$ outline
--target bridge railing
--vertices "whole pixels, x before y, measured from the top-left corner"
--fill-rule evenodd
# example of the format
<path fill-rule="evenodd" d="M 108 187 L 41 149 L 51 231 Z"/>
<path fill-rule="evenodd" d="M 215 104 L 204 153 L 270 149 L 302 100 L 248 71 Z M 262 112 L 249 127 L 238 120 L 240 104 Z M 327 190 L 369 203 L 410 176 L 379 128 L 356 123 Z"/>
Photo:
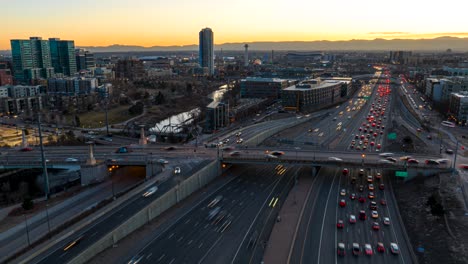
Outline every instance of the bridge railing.
<path fill-rule="evenodd" d="M 418 169 L 441 169 L 443 170 L 451 168 L 447 164 L 433 165 L 428 165 L 420 163 L 418 164 L 409 164 L 403 161 L 400 161 L 396 163 L 382 163 L 377 160 L 367 159 L 348 159 L 340 161 L 321 158 L 307 157 L 286 157 L 273 158 L 260 155 L 243 155 L 245 156 L 227 157 L 221 157 L 222 162 L 230 163 L 228 162 L 237 163 L 256 163 L 254 162 L 262 163 L 280 163 L 303 164 L 323 165 L 328 166 L 351 167 L 377 167 L 385 169 L 403 169 L 407 168 Z"/>

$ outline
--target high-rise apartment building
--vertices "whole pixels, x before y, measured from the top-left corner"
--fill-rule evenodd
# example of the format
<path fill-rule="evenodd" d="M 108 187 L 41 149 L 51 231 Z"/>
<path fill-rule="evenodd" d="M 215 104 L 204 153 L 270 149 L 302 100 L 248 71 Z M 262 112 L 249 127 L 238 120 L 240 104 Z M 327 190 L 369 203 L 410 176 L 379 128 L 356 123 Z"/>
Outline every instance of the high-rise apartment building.
<path fill-rule="evenodd" d="M 61 40 L 57 38 L 52 38 L 48 40 L 43 40 L 39 37 L 30 37 L 30 40 L 11 40 L 11 44 L 13 63 L 13 75 L 17 82 L 24 83 L 29 83 L 33 80 L 41 78 L 48 78 L 53 77 L 56 73 L 60 73 L 64 75 L 72 75 L 76 73 L 76 65 L 74 41 Z"/>
<path fill-rule="evenodd" d="M 75 53 L 75 48 L 74 41 L 66 40 L 61 40 L 58 38 L 49 38 L 50 54 L 52 67 L 53 67 L 56 73 L 60 73 L 64 75 L 70 76 L 76 73 L 77 71 Z"/>
<path fill-rule="evenodd" d="M 208 70 L 210 76 L 214 74 L 214 42 L 213 31 L 209 28 L 203 28 L 199 33 L 199 62 L 200 66 L 204 68 L 205 66 Z"/>
<path fill-rule="evenodd" d="M 19 82 L 29 82 L 34 79 L 42 77 L 47 78 L 51 76 L 47 76 L 52 72 L 51 58 L 49 42 L 39 37 L 32 37 L 28 40 L 11 40 L 14 78 Z"/>

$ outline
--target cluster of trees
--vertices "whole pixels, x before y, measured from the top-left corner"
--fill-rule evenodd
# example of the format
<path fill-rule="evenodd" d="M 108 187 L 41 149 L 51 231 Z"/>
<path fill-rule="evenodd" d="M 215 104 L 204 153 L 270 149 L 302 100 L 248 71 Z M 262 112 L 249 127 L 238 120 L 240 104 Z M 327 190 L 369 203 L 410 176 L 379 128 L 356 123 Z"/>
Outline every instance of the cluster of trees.
<path fill-rule="evenodd" d="M 445 212 L 444 208 L 441 202 L 441 198 L 437 193 L 433 193 L 428 199 L 427 204 L 431 209 L 431 214 L 435 216 L 442 216 L 446 213 Z"/>
<path fill-rule="evenodd" d="M 139 115 L 143 113 L 144 109 L 144 104 L 141 102 L 137 102 L 137 103 L 129 108 L 128 111 L 130 115 Z"/>

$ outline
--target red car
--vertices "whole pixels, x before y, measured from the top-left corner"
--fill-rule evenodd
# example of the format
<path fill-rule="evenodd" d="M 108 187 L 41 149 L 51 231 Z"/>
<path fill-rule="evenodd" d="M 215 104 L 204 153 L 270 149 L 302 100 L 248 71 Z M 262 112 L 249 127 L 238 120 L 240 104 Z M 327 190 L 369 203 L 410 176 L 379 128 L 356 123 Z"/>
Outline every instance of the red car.
<path fill-rule="evenodd" d="M 408 164 L 417 164 L 420 162 L 418 160 L 414 159 L 409 159 L 407 160 Z"/>
<path fill-rule="evenodd" d="M 381 149 L 381 144 L 377 144 L 376 148 L 379 149 Z"/>
<path fill-rule="evenodd" d="M 468 170 L 468 164 L 460 164 L 459 167 L 461 169 Z"/>
<path fill-rule="evenodd" d="M 378 242 L 377 245 L 377 251 L 380 253 L 385 253 L 385 248 L 382 242 Z"/>
<path fill-rule="evenodd" d="M 365 203 L 366 201 L 367 200 L 363 197 L 359 197 L 358 201 L 361 203 Z"/>
<path fill-rule="evenodd" d="M 373 255 L 373 250 L 370 244 L 365 244 L 364 249 L 366 255 L 371 256 Z"/>
<path fill-rule="evenodd" d="M 345 177 L 349 172 L 350 171 L 346 168 L 344 168 L 342 172 Z"/>
<path fill-rule="evenodd" d="M 341 207 L 345 207 L 346 205 L 346 201 L 343 199 L 341 199 L 339 203 L 340 208 Z"/>
<path fill-rule="evenodd" d="M 380 204 L 386 206 L 387 204 L 386 200 L 385 199 L 381 199 L 380 202 Z"/>
<path fill-rule="evenodd" d="M 380 226 L 379 223 L 375 222 L 372 224 L 372 229 L 377 231 L 380 230 Z"/>
<path fill-rule="evenodd" d="M 343 229 L 344 228 L 344 224 L 343 220 L 338 220 L 337 224 L 337 228 L 339 229 Z"/>
<path fill-rule="evenodd" d="M 20 151 L 24 152 L 33 151 L 33 148 L 29 147 L 23 147 L 25 148 L 21 148 Z"/>
<path fill-rule="evenodd" d="M 361 210 L 359 214 L 359 219 L 362 220 L 366 220 L 367 218 L 366 214 L 364 210 Z"/>

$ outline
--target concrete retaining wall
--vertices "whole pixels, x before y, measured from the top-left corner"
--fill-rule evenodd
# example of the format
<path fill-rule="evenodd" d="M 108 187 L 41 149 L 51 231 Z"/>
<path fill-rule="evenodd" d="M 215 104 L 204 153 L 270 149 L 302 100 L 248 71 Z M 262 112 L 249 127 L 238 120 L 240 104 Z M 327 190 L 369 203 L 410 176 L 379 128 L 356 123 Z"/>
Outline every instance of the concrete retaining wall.
<path fill-rule="evenodd" d="M 107 179 L 108 175 L 107 168 L 106 164 L 102 163 L 103 164 L 89 165 L 82 165 L 81 168 L 81 185 L 84 186 L 97 182 L 101 182 Z"/>
<path fill-rule="evenodd" d="M 120 240 L 158 216 L 165 211 L 191 194 L 204 186 L 217 177 L 221 171 L 220 164 L 218 161 L 214 161 L 185 180 L 178 185 L 161 196 L 109 233 L 100 239 L 69 262 L 69 263 L 76 264 L 86 263 L 96 255 L 106 249 L 114 245 Z"/>

